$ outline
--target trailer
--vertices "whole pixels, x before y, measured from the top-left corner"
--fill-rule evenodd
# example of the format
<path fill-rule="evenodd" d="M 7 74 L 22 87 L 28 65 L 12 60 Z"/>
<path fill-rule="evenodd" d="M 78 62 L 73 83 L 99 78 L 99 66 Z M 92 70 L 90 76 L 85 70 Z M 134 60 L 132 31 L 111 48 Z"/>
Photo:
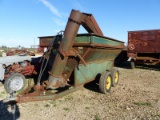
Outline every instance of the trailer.
<path fill-rule="evenodd" d="M 111 90 L 111 86 L 117 86 L 119 79 L 119 71 L 113 65 L 115 57 L 121 52 L 124 47 L 124 42 L 109 37 L 105 37 L 102 32 L 94 18 L 92 14 L 82 13 L 80 11 L 72 10 L 66 26 L 65 31 L 62 31 L 52 38 L 51 42 L 48 42 L 47 50 L 44 54 L 43 57 L 37 60 L 37 58 L 32 60 L 31 62 L 27 61 L 28 62 L 24 66 L 18 65 L 18 67 L 13 70 L 7 69 L 9 67 L 3 67 L 5 70 L 7 75 L 4 75 L 4 86 L 6 90 L 11 96 L 4 101 L 7 102 L 14 102 L 18 103 L 36 101 L 49 100 L 53 100 L 73 92 L 83 87 L 83 85 L 94 80 L 97 75 L 101 74 L 99 82 L 99 87 L 101 92 L 105 94 Z M 88 32 L 87 34 L 77 34 L 79 28 L 81 24 Z M 34 77 L 34 81 L 27 78 L 33 75 L 37 77 Z M 33 69 L 30 71 L 20 71 L 23 70 L 28 70 L 28 67 Z M 38 66 L 41 69 L 37 70 Z"/>
<path fill-rule="evenodd" d="M 135 68 L 135 65 L 139 63 L 142 64 L 149 64 L 156 65 L 160 63 L 160 29 L 155 29 L 157 30 L 146 30 L 132 31 L 128 31 L 128 45 L 127 54 L 129 58 L 128 61 L 131 61 L 131 67 L 134 68 Z"/>

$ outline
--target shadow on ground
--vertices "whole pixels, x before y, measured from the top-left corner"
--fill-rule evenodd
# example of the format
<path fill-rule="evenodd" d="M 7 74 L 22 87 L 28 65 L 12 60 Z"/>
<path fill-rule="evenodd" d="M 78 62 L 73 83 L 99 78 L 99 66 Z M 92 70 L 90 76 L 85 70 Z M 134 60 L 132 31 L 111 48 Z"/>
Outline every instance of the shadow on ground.
<path fill-rule="evenodd" d="M 19 108 L 16 103 L 14 107 L 16 108 L 15 109 L 15 113 L 14 115 L 11 111 L 11 105 L 7 104 L 5 104 L 1 99 L 0 104 L 0 120 L 17 120 L 20 116 Z"/>
<path fill-rule="evenodd" d="M 118 64 L 114 64 L 115 68 L 116 67 L 127 69 L 131 69 L 131 67 L 130 62 L 126 61 L 125 62 L 121 62 L 123 63 L 116 65 Z"/>
<path fill-rule="evenodd" d="M 137 68 L 143 69 L 150 70 L 160 71 L 160 65 L 149 65 L 141 64 L 137 64 L 136 67 Z"/>
<path fill-rule="evenodd" d="M 152 65 L 140 64 L 136 64 L 135 68 L 143 69 L 150 70 L 160 71 L 160 65 Z M 115 63 L 115 67 L 117 67 L 127 69 L 132 69 L 131 66 L 130 62 L 128 61 L 126 61 L 124 62 L 119 65 L 116 65 Z"/>
<path fill-rule="evenodd" d="M 101 74 L 98 74 L 95 78 L 95 80 L 91 82 L 85 84 L 84 87 L 85 88 L 92 91 L 99 93 L 101 93 L 99 89 L 99 81 Z"/>

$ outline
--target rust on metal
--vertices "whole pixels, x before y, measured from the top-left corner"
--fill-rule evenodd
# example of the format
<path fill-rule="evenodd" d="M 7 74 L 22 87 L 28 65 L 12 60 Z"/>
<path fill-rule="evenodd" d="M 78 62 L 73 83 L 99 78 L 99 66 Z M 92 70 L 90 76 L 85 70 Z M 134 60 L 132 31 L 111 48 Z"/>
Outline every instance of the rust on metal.
<path fill-rule="evenodd" d="M 80 89 L 84 86 L 78 86 L 80 87 L 73 88 L 73 87 L 69 89 L 64 90 L 64 91 L 59 93 L 46 91 L 47 90 L 41 91 L 35 91 L 35 92 L 23 95 L 19 95 L 13 100 L 16 101 L 18 103 L 30 102 L 37 101 L 49 100 L 53 100 L 63 97 L 65 95 L 75 92 L 75 91 Z"/>
<path fill-rule="evenodd" d="M 25 50 L 26 49 L 21 50 L 15 49 L 17 50 L 12 50 L 7 52 L 6 55 L 8 56 L 19 55 L 23 55 L 21 54 L 26 55 L 34 56 L 36 55 L 32 52 Z"/>
<path fill-rule="evenodd" d="M 7 67 L 8 68 L 4 68 L 6 69 L 6 74 L 5 72 L 4 79 L 5 79 L 12 73 L 17 72 L 23 74 L 24 76 L 37 75 L 37 71 L 35 70 L 35 66 L 33 65 L 31 65 L 30 61 L 24 61 L 23 65 L 24 64 L 26 65 L 24 66 L 23 66 L 18 63 L 16 63 Z"/>
<path fill-rule="evenodd" d="M 156 29 L 158 30 L 147 30 L 133 31 L 129 31 L 128 34 L 128 48 L 127 52 L 129 58 L 130 57 L 137 60 L 156 60 L 156 62 L 159 58 L 160 60 L 160 29 Z"/>
<path fill-rule="evenodd" d="M 128 52 L 131 53 L 159 53 L 160 51 L 160 30 L 146 30 L 142 31 L 129 31 L 128 34 Z"/>
<path fill-rule="evenodd" d="M 86 29 L 88 33 L 93 33 L 98 35 L 103 36 L 103 34 L 101 30 L 94 17 L 92 14 L 83 13 L 84 20 L 83 18 L 81 25 L 82 23 L 82 26 Z"/>

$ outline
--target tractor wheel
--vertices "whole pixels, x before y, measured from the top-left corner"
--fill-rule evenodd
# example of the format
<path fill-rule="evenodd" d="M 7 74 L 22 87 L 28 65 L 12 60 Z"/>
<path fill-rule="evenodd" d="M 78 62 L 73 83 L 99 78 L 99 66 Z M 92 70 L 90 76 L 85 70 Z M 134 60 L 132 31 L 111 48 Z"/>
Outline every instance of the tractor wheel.
<path fill-rule="evenodd" d="M 119 73 L 118 69 L 114 68 L 113 69 L 111 72 L 112 78 L 112 86 L 114 87 L 118 84 L 119 80 Z"/>
<path fill-rule="evenodd" d="M 12 75 L 11 73 L 7 79 L 6 79 L 4 83 L 4 87 L 7 93 L 16 92 L 16 93 L 20 93 L 23 89 L 25 87 L 26 81 L 25 76 L 19 73 L 12 73 Z"/>
<path fill-rule="evenodd" d="M 102 74 L 99 81 L 99 88 L 102 93 L 107 94 L 105 93 L 110 92 L 111 88 L 112 80 L 111 73 L 107 71 L 106 71 L 103 73 Z"/>

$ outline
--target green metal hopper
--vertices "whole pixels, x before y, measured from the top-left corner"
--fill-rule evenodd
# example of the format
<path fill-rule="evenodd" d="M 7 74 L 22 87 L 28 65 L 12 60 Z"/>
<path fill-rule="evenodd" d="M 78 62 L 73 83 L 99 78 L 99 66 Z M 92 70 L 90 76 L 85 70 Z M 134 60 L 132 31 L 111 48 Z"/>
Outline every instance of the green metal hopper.
<path fill-rule="evenodd" d="M 45 54 L 46 63 L 39 72 L 39 76 L 36 82 L 37 84 L 33 87 L 28 85 L 27 91 L 22 89 L 23 93 L 16 96 L 15 97 L 11 96 L 8 101 L 24 102 L 46 100 L 51 100 L 56 99 L 72 92 L 80 88 L 85 84 L 94 80 L 98 76 L 96 75 L 101 75 L 99 82 L 99 88 L 102 93 L 106 93 L 110 91 L 112 86 L 117 85 L 119 80 L 119 71 L 114 68 L 114 60 L 119 53 L 121 52 L 124 47 L 124 42 L 113 39 L 114 38 L 105 37 L 102 32 L 95 20 L 92 14 L 82 13 L 79 11 L 72 10 L 65 29 L 64 34 L 59 34 L 56 36 L 52 37 L 53 39 L 49 45 L 48 43 L 48 50 Z M 77 34 L 80 26 L 81 25 L 87 30 L 88 34 Z M 46 70 L 49 75 L 45 81 L 41 79 L 42 75 L 45 75 L 44 70 Z M 45 69 L 47 64 L 49 67 L 53 67 L 50 69 Z M 43 66 L 43 61 L 40 65 Z M 43 42 L 45 45 L 47 43 Z M 23 86 L 19 88 L 24 88 Z M 48 40 L 48 37 L 45 38 Z"/>

